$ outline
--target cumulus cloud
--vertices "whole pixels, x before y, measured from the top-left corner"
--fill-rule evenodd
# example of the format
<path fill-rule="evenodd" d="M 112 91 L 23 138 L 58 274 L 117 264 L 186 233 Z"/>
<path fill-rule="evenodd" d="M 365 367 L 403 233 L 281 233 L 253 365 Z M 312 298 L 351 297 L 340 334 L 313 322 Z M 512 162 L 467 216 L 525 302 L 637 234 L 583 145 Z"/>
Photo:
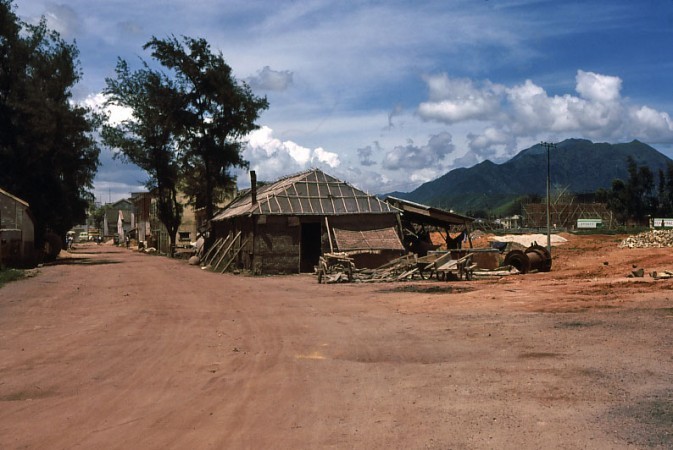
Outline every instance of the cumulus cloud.
<path fill-rule="evenodd" d="M 258 71 L 257 75 L 251 77 L 247 79 L 248 84 L 254 89 L 270 91 L 284 91 L 293 83 L 293 73 L 289 71 L 278 71 L 272 70 L 269 66 L 265 66 L 262 70 Z"/>
<path fill-rule="evenodd" d="M 273 180 L 291 173 L 297 172 L 314 167 L 318 167 L 326 169 L 334 169 L 339 167 L 341 162 L 338 154 L 319 147 L 313 149 L 302 146 L 292 141 L 282 141 L 274 136 L 271 128 L 264 126 L 248 135 L 248 142 L 242 156 L 250 162 L 250 168 L 256 170 L 260 177 L 265 180 Z"/>
<path fill-rule="evenodd" d="M 632 105 L 621 95 L 622 81 L 619 77 L 578 70 L 576 77 L 575 94 L 550 95 L 540 86 L 530 80 L 511 86 L 486 82 L 478 84 L 471 80 L 449 78 L 446 74 L 425 78 L 429 90 L 428 101 L 420 104 L 417 113 L 423 120 L 440 122 L 449 125 L 471 121 L 480 125 L 473 125 L 474 131 L 466 135 L 470 149 L 481 156 L 517 151 L 517 141 L 551 135 L 570 137 L 585 137 L 590 139 L 613 141 L 639 139 L 648 142 L 673 142 L 673 124 L 669 115 L 646 106 Z"/>
<path fill-rule="evenodd" d="M 445 74 L 440 75 L 424 77 L 429 89 L 429 101 L 421 103 L 418 108 L 419 115 L 426 120 L 434 120 L 446 123 L 452 123 L 475 119 L 479 120 L 491 117 L 498 111 L 500 100 L 499 92 L 500 86 L 489 83 L 479 86 L 469 79 L 451 79 Z"/>
<path fill-rule="evenodd" d="M 607 102 L 619 100 L 622 81 L 619 77 L 602 75 L 590 72 L 579 70 L 576 77 L 576 91 L 584 98 L 592 101 L 601 102 Z"/>
<path fill-rule="evenodd" d="M 82 102 L 82 104 L 96 112 L 106 114 L 108 123 L 112 125 L 117 125 L 126 120 L 132 119 L 133 115 L 133 110 L 129 108 L 116 105 L 106 105 L 107 98 L 102 93 L 92 94 L 86 97 Z"/>
<path fill-rule="evenodd" d="M 426 145 L 420 146 L 415 145 L 413 141 L 409 140 L 406 145 L 395 147 L 385 155 L 383 162 L 383 168 L 390 170 L 396 170 L 407 169 L 420 170 L 429 167 L 441 165 L 443 159 L 454 150 L 451 133 L 443 132 L 431 137 Z"/>

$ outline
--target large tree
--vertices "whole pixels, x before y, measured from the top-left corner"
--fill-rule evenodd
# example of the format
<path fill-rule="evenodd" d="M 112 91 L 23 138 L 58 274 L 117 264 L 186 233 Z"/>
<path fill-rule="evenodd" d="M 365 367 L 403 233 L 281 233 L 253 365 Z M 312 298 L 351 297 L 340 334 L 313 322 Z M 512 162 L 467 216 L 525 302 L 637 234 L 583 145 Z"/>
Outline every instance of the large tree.
<path fill-rule="evenodd" d="M 172 72 L 176 85 L 176 90 L 182 98 L 182 105 L 176 117 L 181 127 L 181 158 L 185 183 L 184 190 L 196 207 L 204 207 L 207 219 L 212 218 L 218 194 L 235 182 L 231 169 L 245 167 L 249 164 L 242 158 L 243 138 L 258 126 L 255 122 L 262 110 L 268 108 L 267 100 L 254 95 L 248 85 L 236 79 L 221 53 L 213 53 L 205 40 L 185 37 L 181 40 L 171 37 L 166 39 L 152 38 L 143 48 L 151 49 L 153 58 Z"/>
<path fill-rule="evenodd" d="M 627 169 L 629 176 L 627 180 L 615 179 L 612 183 L 611 190 L 600 189 L 597 193 L 597 198 L 601 201 L 605 201 L 620 222 L 625 222 L 632 219 L 638 222 L 644 223 L 648 217 L 652 217 L 658 213 L 664 213 L 661 206 L 666 199 L 661 197 L 665 194 L 666 179 L 660 179 L 660 188 L 655 190 L 654 175 L 648 166 L 638 166 L 635 160 L 629 156 L 626 161 Z M 668 168 L 673 171 L 673 166 Z"/>
<path fill-rule="evenodd" d="M 93 197 L 90 191 L 98 164 L 99 149 L 93 134 L 98 126 L 98 119 L 87 109 L 73 103 L 71 90 L 81 77 L 76 46 L 65 42 L 57 33 L 49 30 L 44 19 L 38 25 L 30 25 L 19 20 L 13 10 L 13 0 L 0 0 L 0 187 L 28 201 L 35 219 L 36 246 L 41 246 L 46 232 L 50 230 L 62 236 L 76 223 L 84 221 L 89 202 Z"/>
<path fill-rule="evenodd" d="M 150 175 L 146 185 L 156 198 L 158 216 L 169 234 L 171 254 L 175 244 L 176 236 L 182 215 L 182 206 L 178 200 L 179 165 L 178 138 L 181 128 L 176 121 L 183 102 L 182 97 L 173 82 L 160 72 L 150 69 L 146 63 L 142 69 L 132 72 L 124 60 L 119 60 L 116 69 L 116 79 L 106 79 L 107 86 L 104 92 L 107 96 L 109 104 L 113 104 L 127 108 L 132 111 L 132 117 L 117 124 L 103 126 L 103 140 L 109 146 L 120 149 L 125 159 L 137 165 Z"/>

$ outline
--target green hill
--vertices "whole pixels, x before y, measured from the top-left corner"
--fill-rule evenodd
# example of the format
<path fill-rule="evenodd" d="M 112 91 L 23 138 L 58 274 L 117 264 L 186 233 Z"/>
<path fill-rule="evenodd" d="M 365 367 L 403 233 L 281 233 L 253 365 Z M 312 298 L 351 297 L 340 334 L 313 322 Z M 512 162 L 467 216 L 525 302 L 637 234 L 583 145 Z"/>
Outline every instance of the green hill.
<path fill-rule="evenodd" d="M 421 203 L 465 213 L 480 210 L 497 210 L 521 196 L 532 195 L 546 195 L 547 155 L 545 148 L 538 144 L 522 151 L 505 163 L 497 164 L 487 160 L 472 167 L 455 169 L 432 181 L 425 183 L 410 193 L 391 193 L 391 195 Z M 566 188 L 573 193 L 589 193 L 601 188 L 609 188 L 615 178 L 628 179 L 626 160 L 631 155 L 639 166 L 648 166 L 655 175 L 673 161 L 652 147 L 639 141 L 618 144 L 598 143 L 580 139 L 569 139 L 557 144 L 556 150 L 552 150 L 550 157 L 551 185 Z"/>

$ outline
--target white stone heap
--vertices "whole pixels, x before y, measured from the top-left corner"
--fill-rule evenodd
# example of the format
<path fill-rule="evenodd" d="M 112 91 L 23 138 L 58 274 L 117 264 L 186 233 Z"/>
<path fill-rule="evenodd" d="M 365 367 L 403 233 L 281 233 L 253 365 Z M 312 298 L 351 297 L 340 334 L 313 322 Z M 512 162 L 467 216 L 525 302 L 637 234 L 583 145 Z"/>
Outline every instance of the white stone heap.
<path fill-rule="evenodd" d="M 673 247 L 673 230 L 653 230 L 626 237 L 619 245 L 620 248 L 656 248 Z"/>

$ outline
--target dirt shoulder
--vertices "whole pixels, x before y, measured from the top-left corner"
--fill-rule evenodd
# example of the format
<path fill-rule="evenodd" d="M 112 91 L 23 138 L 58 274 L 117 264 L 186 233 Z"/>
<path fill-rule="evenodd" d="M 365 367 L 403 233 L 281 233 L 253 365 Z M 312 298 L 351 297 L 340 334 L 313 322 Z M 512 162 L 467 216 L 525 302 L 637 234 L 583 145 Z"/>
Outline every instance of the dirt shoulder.
<path fill-rule="evenodd" d="M 673 423 L 673 281 L 626 277 L 636 266 L 651 271 L 673 269 L 672 249 L 618 249 L 619 237 L 567 236 L 568 242 L 554 249 L 553 272 L 467 282 L 418 281 L 403 283 L 318 285 L 313 276 L 252 277 L 215 274 L 185 263 L 108 246 L 83 245 L 68 259 L 41 269 L 39 275 L 0 288 L 0 448 L 595 448 L 671 448 Z"/>

